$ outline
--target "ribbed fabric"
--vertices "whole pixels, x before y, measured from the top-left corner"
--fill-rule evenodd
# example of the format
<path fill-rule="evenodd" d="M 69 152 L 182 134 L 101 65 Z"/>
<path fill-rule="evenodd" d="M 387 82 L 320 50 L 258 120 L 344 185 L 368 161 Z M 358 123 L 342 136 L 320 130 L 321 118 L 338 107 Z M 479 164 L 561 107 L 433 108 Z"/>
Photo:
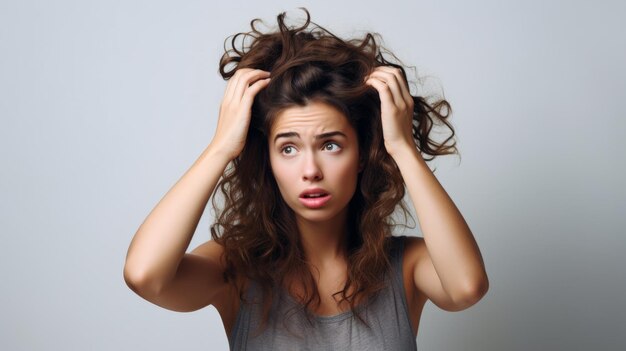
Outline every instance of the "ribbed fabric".
<path fill-rule="evenodd" d="M 412 330 L 402 278 L 402 258 L 406 236 L 393 236 L 392 241 L 390 259 L 392 266 L 391 275 L 386 275 L 387 287 L 366 304 L 359 305 L 357 309 L 369 324 L 371 329 L 362 324 L 350 310 L 333 316 L 320 316 L 314 315 L 311 319 L 314 324 L 309 324 L 304 313 L 304 307 L 282 289 L 277 291 L 271 308 L 270 317 L 267 328 L 260 335 L 254 335 L 261 322 L 261 305 L 241 303 L 235 324 L 228 338 L 231 351 L 246 350 L 254 351 L 261 350 L 281 351 L 286 350 L 324 350 L 343 351 L 351 350 L 368 351 L 391 350 L 395 351 L 410 350 L 417 350 L 416 338 Z M 262 292 L 256 282 L 251 281 L 246 295 L 252 301 L 261 302 Z M 284 316 L 288 317 L 283 323 Z"/>

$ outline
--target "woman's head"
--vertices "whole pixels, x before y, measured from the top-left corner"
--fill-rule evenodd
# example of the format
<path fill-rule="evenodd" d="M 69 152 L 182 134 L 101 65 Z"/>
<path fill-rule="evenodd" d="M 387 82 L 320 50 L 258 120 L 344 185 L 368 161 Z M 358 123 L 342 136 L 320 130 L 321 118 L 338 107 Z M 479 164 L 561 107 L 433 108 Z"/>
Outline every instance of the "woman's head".
<path fill-rule="evenodd" d="M 284 109 L 276 116 L 269 131 L 267 140 L 272 173 L 283 200 L 294 213 L 298 223 L 328 221 L 340 225 L 340 231 L 347 219 L 347 207 L 355 191 L 360 163 L 357 133 L 343 113 L 331 105 L 318 101 L 313 101 L 302 107 L 295 106 Z"/>
<path fill-rule="evenodd" d="M 284 13 L 278 16 L 278 31 L 263 34 L 255 28 L 256 19 L 251 22 L 252 32 L 235 35 L 231 41 L 233 49 L 225 53 L 220 62 L 220 72 L 226 80 L 239 68 L 252 68 L 270 71 L 270 84 L 256 95 L 252 109 L 252 116 L 246 144 L 242 153 L 236 162 L 241 170 L 240 174 L 245 174 L 252 178 L 266 181 L 257 188 L 265 193 L 263 199 L 271 198 L 275 206 L 284 208 L 284 212 L 290 214 L 284 203 L 270 164 L 268 142 L 272 128 L 278 116 L 285 110 L 322 104 L 328 106 L 345 117 L 356 133 L 360 152 L 360 163 L 369 182 L 364 190 L 366 199 L 371 190 L 381 192 L 380 188 L 386 188 L 386 198 L 392 202 L 399 202 L 404 194 L 402 180 L 393 162 L 384 149 L 380 119 L 380 102 L 377 91 L 364 83 L 365 78 L 377 65 L 388 64 L 379 52 L 373 35 L 368 33 L 364 40 L 342 40 L 319 26 L 309 29 L 310 20 L 309 13 L 305 10 L 307 17 L 305 24 L 297 28 L 288 28 L 284 21 Z M 236 42 L 241 37 L 253 40 L 247 48 L 237 49 Z M 396 180 L 393 184 L 379 184 L 381 179 Z M 230 70 L 225 69 L 234 62 L 235 67 Z M 396 173 L 390 176 L 389 172 Z"/>
<path fill-rule="evenodd" d="M 232 48 L 227 50 L 220 61 L 220 73 L 226 79 L 232 77 L 237 69 L 252 68 L 270 72 L 271 82 L 255 96 L 246 143 L 243 150 L 226 171 L 218 186 L 224 198 L 224 207 L 221 212 L 213 197 L 218 217 L 211 229 L 212 237 L 224 246 L 227 265 L 226 277 L 233 280 L 240 275 L 259 281 L 266 291 L 280 284 L 287 273 L 300 278 L 306 287 L 315 286 L 315 281 L 308 268 L 298 235 L 296 207 L 302 215 L 308 213 L 293 196 L 293 192 L 300 194 L 303 183 L 315 187 L 315 165 L 312 159 L 301 161 L 300 170 L 308 169 L 307 180 L 301 171 L 298 186 L 294 185 L 287 159 L 278 158 L 283 149 L 272 149 L 276 134 L 295 131 L 284 127 L 284 116 L 306 116 L 296 127 L 300 128 L 301 146 L 308 151 L 315 145 L 317 153 L 305 152 L 306 156 L 317 155 L 326 170 L 331 162 L 333 146 L 322 152 L 322 144 L 313 144 L 311 137 L 338 128 L 355 134 L 350 140 L 358 145 L 351 158 L 345 164 L 349 191 L 341 194 L 341 204 L 347 203 L 345 214 L 348 233 L 348 280 L 341 296 L 353 305 L 356 295 L 369 296 L 383 287 L 382 274 L 388 269 L 387 244 L 394 223 L 391 216 L 397 208 L 408 214 L 402 200 L 405 192 L 403 179 L 397 166 L 385 149 L 380 118 L 380 101 L 377 90 L 365 83 L 365 78 L 378 66 L 385 65 L 400 68 L 407 82 L 403 66 L 386 60 L 373 35 L 369 33 L 362 39 L 343 40 L 318 25 L 311 29 L 309 13 L 305 10 L 307 17 L 305 24 L 296 28 L 285 26 L 283 13 L 278 16 L 278 30 L 264 34 L 255 28 L 256 19 L 251 22 L 252 31 L 235 35 L 231 40 Z M 444 99 L 430 104 L 422 97 L 414 95 L 413 133 L 415 145 L 429 162 L 434 156 L 455 153 L 454 145 L 444 145 L 455 134 L 446 119 L 450 107 Z M 452 135 L 441 144 L 428 137 L 434 123 L 442 123 L 451 129 Z M 320 299 L 316 289 L 305 289 L 311 292 L 307 305 L 315 298 Z M 243 37 L 242 48 L 236 47 L 237 39 Z M 346 294 L 351 286 L 355 288 L 353 294 Z"/>

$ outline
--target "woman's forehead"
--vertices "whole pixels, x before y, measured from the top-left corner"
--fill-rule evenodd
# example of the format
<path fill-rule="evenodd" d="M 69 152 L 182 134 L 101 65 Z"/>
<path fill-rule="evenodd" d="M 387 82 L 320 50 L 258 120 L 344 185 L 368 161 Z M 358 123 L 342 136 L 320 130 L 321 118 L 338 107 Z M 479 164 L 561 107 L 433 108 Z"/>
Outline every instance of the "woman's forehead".
<path fill-rule="evenodd" d="M 285 109 L 279 112 L 274 119 L 270 133 L 271 136 L 281 133 L 295 131 L 318 133 L 328 132 L 330 129 L 334 130 L 338 129 L 342 130 L 347 129 L 352 129 L 345 115 L 336 108 L 331 105 L 321 102 L 312 102 L 304 106 L 293 106 Z"/>

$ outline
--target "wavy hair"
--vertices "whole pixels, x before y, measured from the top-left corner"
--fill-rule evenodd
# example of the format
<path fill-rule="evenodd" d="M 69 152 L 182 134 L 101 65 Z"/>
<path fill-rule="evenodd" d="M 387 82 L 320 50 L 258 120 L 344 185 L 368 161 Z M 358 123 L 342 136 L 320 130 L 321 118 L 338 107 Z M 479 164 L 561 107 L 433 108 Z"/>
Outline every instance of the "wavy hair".
<path fill-rule="evenodd" d="M 309 306 L 315 301 L 319 306 L 320 296 L 301 244 L 294 214 L 281 197 L 269 163 L 268 135 L 273 122 L 279 112 L 289 107 L 302 106 L 314 101 L 327 103 L 343 112 L 357 133 L 363 171 L 358 175 L 357 188 L 348 206 L 348 274 L 344 289 L 333 293 L 349 303 L 354 316 L 367 325 L 356 309 L 358 299 L 369 300 L 385 287 L 385 276 L 390 268 L 389 255 L 390 236 L 396 223 L 392 215 L 397 209 L 410 216 L 404 200 L 405 190 L 403 178 L 395 162 L 385 150 L 380 118 L 380 99 L 377 91 L 363 81 L 378 66 L 385 65 L 400 68 L 406 82 L 406 71 L 401 64 L 388 61 L 384 56 L 384 51 L 399 61 L 376 41 L 376 33 L 367 33 L 363 39 L 341 39 L 311 20 L 308 10 L 302 7 L 306 14 L 306 23 L 294 28 L 286 26 L 284 12 L 277 16 L 279 30 L 263 33 L 255 27 L 258 17 L 249 23 L 253 30 L 233 35 L 219 63 L 219 72 L 226 81 L 240 68 L 260 69 L 270 72 L 271 82 L 255 96 L 246 143 L 240 155 L 228 165 L 216 189 L 220 190 L 224 202 L 221 211 L 214 195 L 212 203 L 217 219 L 210 229 L 212 238 L 223 246 L 226 265 L 224 281 L 232 284 L 241 301 L 247 301 L 243 289 L 243 277 L 257 281 L 263 290 L 263 326 L 268 320 L 274 289 L 282 287 L 286 276 L 296 277 L 304 290 L 304 310 L 310 323 Z M 449 103 L 443 97 L 431 102 L 420 96 L 413 96 L 414 104 L 412 132 L 416 146 L 427 162 L 436 156 L 457 153 L 456 142 L 446 145 L 454 137 L 454 130 L 447 120 L 451 112 Z M 430 138 L 432 127 L 444 124 L 452 134 L 440 144 Z M 243 38 L 239 48 L 236 41 Z"/>

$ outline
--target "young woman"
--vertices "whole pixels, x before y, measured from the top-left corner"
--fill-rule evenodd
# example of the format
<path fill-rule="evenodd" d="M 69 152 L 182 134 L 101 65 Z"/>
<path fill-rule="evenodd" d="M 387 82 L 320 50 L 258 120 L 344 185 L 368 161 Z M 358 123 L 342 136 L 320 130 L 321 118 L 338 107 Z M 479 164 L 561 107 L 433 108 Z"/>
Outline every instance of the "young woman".
<path fill-rule="evenodd" d="M 423 97 L 411 95 L 403 66 L 387 61 L 373 35 L 367 34 L 363 40 L 342 40 L 320 26 L 307 31 L 311 18 L 305 8 L 307 20 L 300 28 L 286 27 L 283 13 L 278 16 L 278 31 L 262 34 L 251 21 L 252 32 L 236 34 L 220 63 L 220 73 L 228 82 L 221 106 L 215 135 L 203 153 L 146 218 L 131 241 L 123 275 L 130 288 L 146 300 L 173 311 L 193 311 L 212 304 L 219 311 L 232 350 L 287 350 L 310 349 L 399 350 L 416 349 L 416 338 L 422 308 L 428 299 L 446 311 L 460 311 L 478 302 L 488 289 L 488 279 L 478 246 L 461 214 L 426 164 L 436 156 L 455 153 L 454 144 L 437 143 L 428 136 L 434 124 L 445 125 L 455 134 L 447 119 L 451 107 L 444 99 L 430 103 Z M 394 210 L 408 211 L 402 199 L 407 188 L 424 237 L 392 236 Z M 205 206 L 214 193 L 213 205 L 217 212 L 211 240 L 186 253 Z M 237 49 L 236 40 L 240 35 L 253 41 Z M 215 200 L 221 194 L 223 207 Z"/>

